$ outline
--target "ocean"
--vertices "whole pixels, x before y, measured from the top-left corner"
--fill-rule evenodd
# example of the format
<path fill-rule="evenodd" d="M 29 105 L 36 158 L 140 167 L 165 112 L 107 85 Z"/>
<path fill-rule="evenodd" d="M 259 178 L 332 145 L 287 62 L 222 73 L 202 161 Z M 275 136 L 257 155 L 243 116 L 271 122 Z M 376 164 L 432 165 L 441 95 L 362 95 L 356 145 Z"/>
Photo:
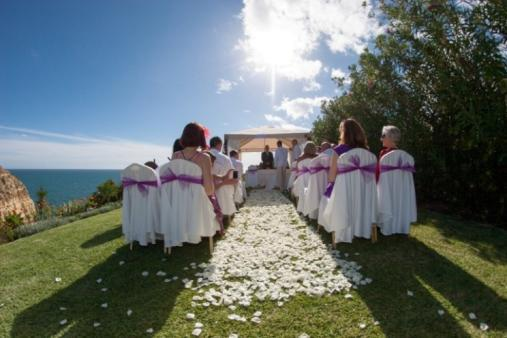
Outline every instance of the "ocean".
<path fill-rule="evenodd" d="M 49 203 L 53 205 L 60 205 L 68 201 L 87 197 L 93 193 L 98 185 L 109 179 L 111 179 L 118 183 L 120 182 L 120 170 L 84 170 L 78 169 L 74 170 L 62 169 L 11 169 L 10 172 L 24 183 L 28 190 L 31 197 L 35 202 L 38 199 L 36 194 L 41 186 L 49 193 L 47 195 Z"/>

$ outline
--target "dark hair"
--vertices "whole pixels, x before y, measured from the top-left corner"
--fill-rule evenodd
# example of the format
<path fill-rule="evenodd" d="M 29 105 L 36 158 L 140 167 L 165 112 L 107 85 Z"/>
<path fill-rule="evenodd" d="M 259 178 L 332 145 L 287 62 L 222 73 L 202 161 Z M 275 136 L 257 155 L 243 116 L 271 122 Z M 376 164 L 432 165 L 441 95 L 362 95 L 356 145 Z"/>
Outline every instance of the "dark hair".
<path fill-rule="evenodd" d="M 277 141 L 277 145 L 278 147 L 282 146 L 282 141 L 280 140 Z"/>
<path fill-rule="evenodd" d="M 235 150 L 231 150 L 229 154 L 230 157 L 236 157 L 238 156 L 238 152 Z"/>
<path fill-rule="evenodd" d="M 155 170 L 159 167 L 158 166 L 156 163 L 155 158 L 153 161 L 149 161 L 145 163 L 144 164 L 144 165 L 149 167 Z"/>
<path fill-rule="evenodd" d="M 353 148 L 361 148 L 368 149 L 367 139 L 364 130 L 360 124 L 355 120 L 351 118 L 342 121 L 340 125 L 340 141 L 344 143 Z"/>
<path fill-rule="evenodd" d="M 180 140 L 179 138 L 175 140 L 173 144 L 173 154 L 184 149 L 182 145 L 181 144 Z"/>
<path fill-rule="evenodd" d="M 204 149 L 207 149 L 204 127 L 197 123 L 193 122 L 186 125 L 180 138 L 179 142 L 183 148 L 190 147 L 200 147 Z"/>
<path fill-rule="evenodd" d="M 223 144 L 223 143 L 220 137 L 216 136 L 215 136 L 210 139 L 210 147 L 213 148 L 219 144 Z"/>

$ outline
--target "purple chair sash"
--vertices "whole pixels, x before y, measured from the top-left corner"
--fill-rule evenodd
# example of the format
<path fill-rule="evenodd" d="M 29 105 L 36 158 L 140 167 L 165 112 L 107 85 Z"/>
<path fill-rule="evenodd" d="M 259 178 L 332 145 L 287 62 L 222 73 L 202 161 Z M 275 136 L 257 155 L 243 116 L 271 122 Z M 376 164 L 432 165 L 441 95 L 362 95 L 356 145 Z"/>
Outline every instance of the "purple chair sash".
<path fill-rule="evenodd" d="M 310 174 L 315 174 L 321 171 L 328 171 L 329 169 L 329 167 L 319 166 L 317 167 L 313 167 L 309 168 Z"/>
<path fill-rule="evenodd" d="M 123 178 L 122 180 L 122 184 L 123 188 L 128 188 L 136 185 L 140 193 L 144 196 L 146 196 L 148 192 L 148 188 L 149 186 L 154 187 L 158 187 L 159 185 L 158 181 L 154 180 L 141 181 L 137 181 L 133 179 L 129 178 Z"/>
<path fill-rule="evenodd" d="M 199 177 L 187 175 L 177 175 L 173 173 L 169 168 L 164 174 L 165 175 L 160 176 L 161 184 L 169 183 L 174 181 L 178 181 L 180 184 L 182 188 L 187 188 L 189 184 L 198 184 L 202 185 L 203 181 L 202 177 Z"/>
<path fill-rule="evenodd" d="M 398 160 L 398 164 L 393 166 L 394 165 L 380 165 L 380 174 L 391 171 L 398 170 L 406 171 L 408 172 L 415 173 L 415 166 L 411 165 L 408 163 L 403 164 L 402 161 L 401 156 Z"/>
<path fill-rule="evenodd" d="M 363 177 L 367 181 L 373 179 L 376 172 L 376 164 L 374 163 L 362 166 L 360 164 L 360 160 L 358 156 L 354 155 L 350 157 L 350 161 L 351 165 L 338 165 L 338 175 L 348 173 L 359 170 Z"/>
<path fill-rule="evenodd" d="M 310 173 L 310 169 L 307 167 L 303 167 L 300 169 L 298 169 L 297 174 L 297 176 L 300 176 L 306 173 Z"/>
<path fill-rule="evenodd" d="M 296 172 L 297 174 L 298 170 L 296 167 L 292 167 L 294 168 L 291 168 L 291 172 Z"/>

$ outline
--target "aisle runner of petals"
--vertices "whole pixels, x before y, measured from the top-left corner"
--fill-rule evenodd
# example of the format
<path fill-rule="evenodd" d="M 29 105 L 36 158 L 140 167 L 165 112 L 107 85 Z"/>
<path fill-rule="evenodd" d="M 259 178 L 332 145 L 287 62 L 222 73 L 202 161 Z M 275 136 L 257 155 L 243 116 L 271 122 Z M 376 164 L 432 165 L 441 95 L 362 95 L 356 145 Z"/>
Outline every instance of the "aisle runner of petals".
<path fill-rule="evenodd" d="M 355 262 L 342 259 L 339 251 L 331 250 L 324 244 L 319 236 L 301 220 L 292 204 L 282 194 L 263 191 L 253 191 L 241 212 L 234 218 L 234 225 L 228 229 L 225 238 L 218 242 L 209 263 L 198 265 L 204 270 L 195 274 L 197 278 L 194 289 L 199 293 L 193 297 L 192 306 L 229 306 L 233 308 L 237 305 L 248 307 L 254 299 L 261 301 L 276 301 L 280 307 L 298 292 L 311 296 L 320 296 L 334 293 L 370 283 L 371 279 L 363 277 L 359 271 L 362 267 Z M 186 287 L 191 288 L 193 281 L 187 281 Z"/>

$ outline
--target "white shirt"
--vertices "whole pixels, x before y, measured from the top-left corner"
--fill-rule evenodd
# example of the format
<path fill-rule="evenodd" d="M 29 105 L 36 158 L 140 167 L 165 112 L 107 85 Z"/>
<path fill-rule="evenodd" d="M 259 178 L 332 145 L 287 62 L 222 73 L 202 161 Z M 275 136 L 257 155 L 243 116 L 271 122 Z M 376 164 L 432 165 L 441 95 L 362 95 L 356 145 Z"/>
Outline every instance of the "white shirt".
<path fill-rule="evenodd" d="M 288 158 L 288 150 L 282 147 L 277 147 L 275 151 L 274 161 L 274 165 L 276 168 L 285 167 L 287 166 Z"/>
<path fill-rule="evenodd" d="M 300 157 L 302 152 L 300 147 L 297 143 L 297 145 L 293 146 L 293 148 L 291 152 L 291 156 L 292 156 L 291 160 L 292 162 L 295 161 Z"/>
<path fill-rule="evenodd" d="M 213 175 L 222 176 L 226 175 L 229 170 L 231 169 L 235 169 L 230 158 L 221 152 L 214 148 L 209 151 L 215 156 L 215 159 L 212 169 L 212 173 Z"/>
<path fill-rule="evenodd" d="M 233 158 L 231 158 L 231 161 L 236 171 L 237 170 L 239 173 L 239 175 L 242 175 L 244 173 L 243 168 L 243 164 L 240 160 Z"/>

